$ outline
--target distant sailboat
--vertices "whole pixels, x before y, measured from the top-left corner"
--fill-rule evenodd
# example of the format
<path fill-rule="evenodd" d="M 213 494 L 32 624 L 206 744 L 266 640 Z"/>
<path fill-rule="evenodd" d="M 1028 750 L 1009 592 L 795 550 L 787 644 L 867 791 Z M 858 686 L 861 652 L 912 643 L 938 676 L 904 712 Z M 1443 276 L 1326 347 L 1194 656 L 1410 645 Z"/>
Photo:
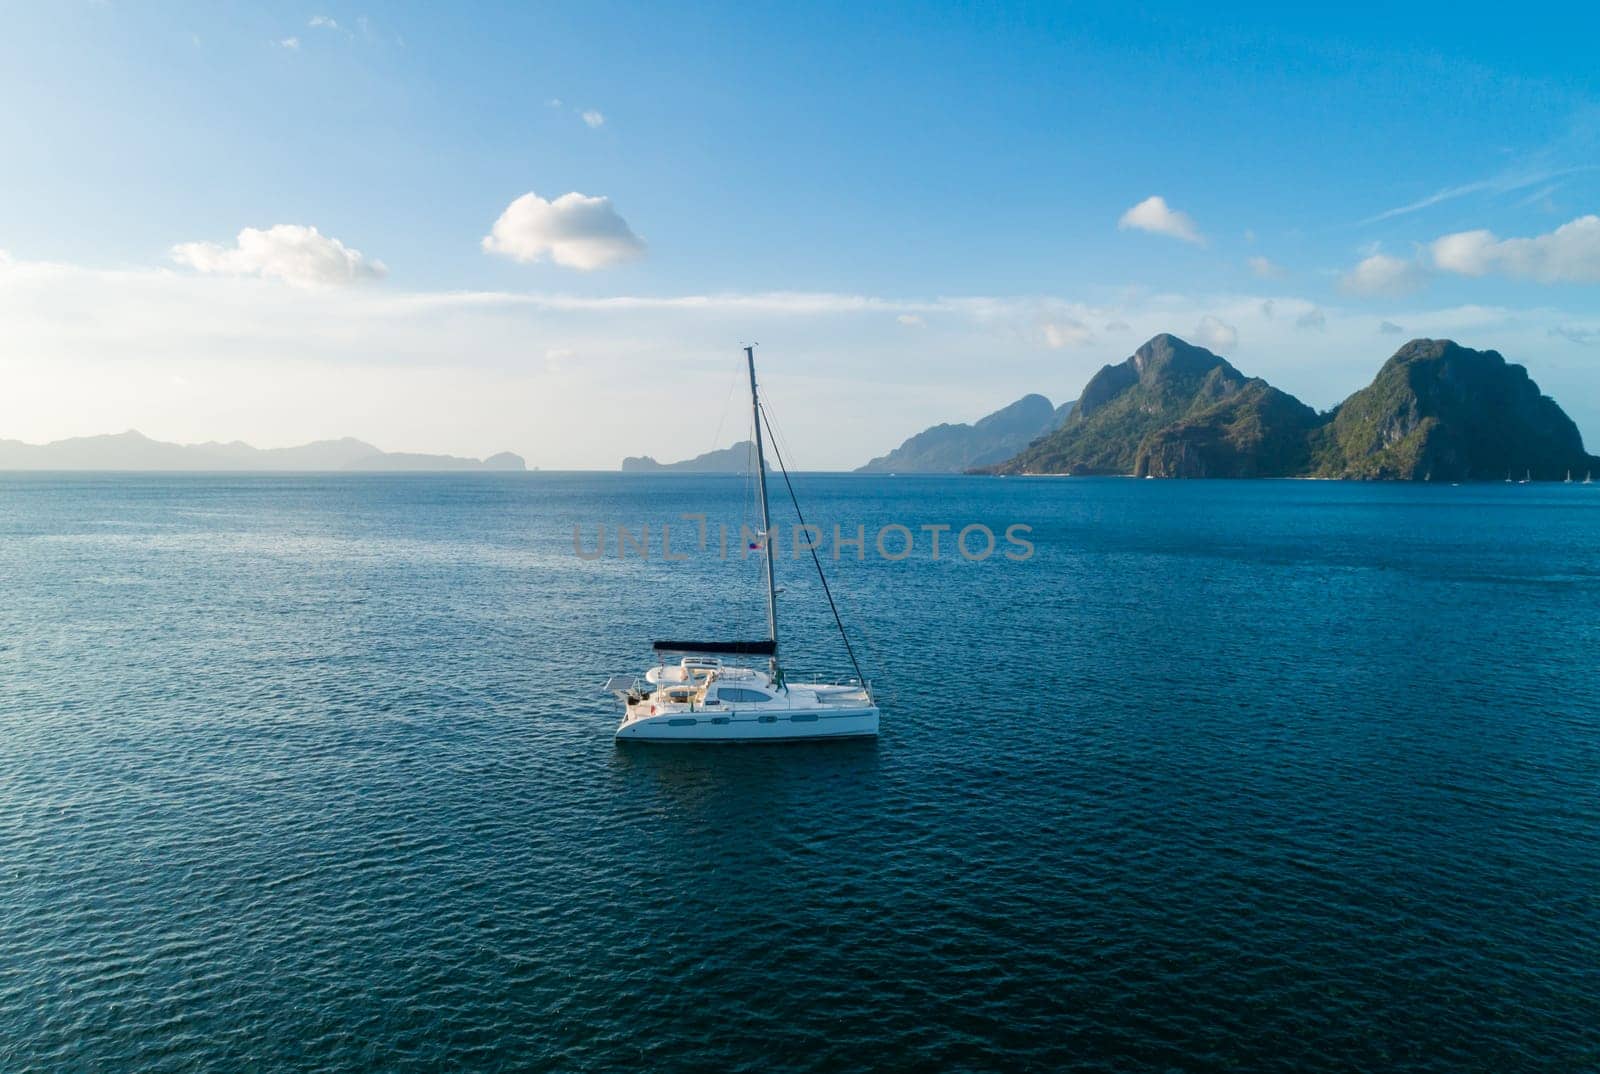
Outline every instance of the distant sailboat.
<path fill-rule="evenodd" d="M 1589 471 L 1585 479 L 1582 483 L 1586 485 L 1592 484 L 1592 471 Z"/>
<path fill-rule="evenodd" d="M 1566 477 L 1563 483 L 1569 484 L 1573 483 L 1572 474 L 1570 468 L 1567 472 Z"/>
<path fill-rule="evenodd" d="M 1531 468 L 1526 473 L 1526 477 L 1517 483 L 1519 484 L 1526 484 L 1531 482 Z"/>
<path fill-rule="evenodd" d="M 1506 480 L 1505 478 L 1505 483 L 1514 483 L 1511 472 L 1512 471 L 1508 470 Z"/>

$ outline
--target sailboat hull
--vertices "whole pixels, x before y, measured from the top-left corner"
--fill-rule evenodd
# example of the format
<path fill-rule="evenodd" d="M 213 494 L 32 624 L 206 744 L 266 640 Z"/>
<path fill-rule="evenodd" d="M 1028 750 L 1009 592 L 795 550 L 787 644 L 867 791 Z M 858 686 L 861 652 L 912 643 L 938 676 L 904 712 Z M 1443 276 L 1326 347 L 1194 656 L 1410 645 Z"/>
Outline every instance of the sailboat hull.
<path fill-rule="evenodd" d="M 754 742 L 827 740 L 878 736 L 879 711 L 876 706 L 848 707 L 829 706 L 819 711 L 777 713 L 717 714 L 701 711 L 692 714 L 680 711 L 626 719 L 616 732 L 616 739 L 664 742 Z"/>

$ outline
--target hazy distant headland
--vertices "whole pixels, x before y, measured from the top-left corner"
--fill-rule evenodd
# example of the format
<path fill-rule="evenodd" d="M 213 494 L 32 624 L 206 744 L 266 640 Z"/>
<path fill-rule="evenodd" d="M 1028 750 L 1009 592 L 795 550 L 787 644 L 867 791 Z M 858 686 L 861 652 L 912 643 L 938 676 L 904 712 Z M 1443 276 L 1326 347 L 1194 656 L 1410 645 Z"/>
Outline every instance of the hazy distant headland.
<path fill-rule="evenodd" d="M 188 471 L 315 471 L 319 472 L 382 471 L 398 472 L 459 471 L 525 471 L 524 459 L 507 451 L 483 459 L 386 451 L 354 438 L 320 441 L 290 448 L 260 449 L 241 442 L 185 444 L 156 441 L 132 430 L 119 434 L 79 437 L 38 445 L 0 439 L 0 470 Z"/>
<path fill-rule="evenodd" d="M 753 469 L 754 445 L 749 441 L 742 441 L 725 448 L 712 450 L 693 458 L 672 463 L 661 463 L 649 456 L 623 458 L 621 470 L 628 473 L 741 473 Z"/>
<path fill-rule="evenodd" d="M 1034 441 L 1060 427 L 1073 411 L 1077 401 L 1070 401 L 1056 408 L 1044 395 L 1029 394 L 1013 403 L 970 424 L 940 424 L 915 435 L 890 452 L 859 467 L 856 473 L 954 473 L 999 464 L 1013 457 Z"/>

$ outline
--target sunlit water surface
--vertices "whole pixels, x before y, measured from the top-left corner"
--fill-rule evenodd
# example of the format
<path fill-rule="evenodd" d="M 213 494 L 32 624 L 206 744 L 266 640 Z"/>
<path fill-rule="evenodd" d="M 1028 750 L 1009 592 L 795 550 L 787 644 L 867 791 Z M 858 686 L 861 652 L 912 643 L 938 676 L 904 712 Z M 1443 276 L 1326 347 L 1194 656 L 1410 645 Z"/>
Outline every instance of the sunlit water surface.
<path fill-rule="evenodd" d="M 750 517 L 741 479 L 534 474 L 408 477 L 0 476 L 0 1071 L 802 1070 L 1579 1070 L 1600 1067 L 1600 486 L 1399 487 L 1343 484 L 798 477 L 810 519 L 868 529 L 868 558 L 829 565 L 885 717 L 879 742 L 732 748 L 617 747 L 606 676 L 645 667 L 653 636 L 760 634 L 764 621 L 755 563 L 698 552 L 687 510 L 735 525 Z M 927 554 L 887 563 L 871 552 L 871 533 L 888 524 L 1030 524 L 1037 553 L 1027 562 Z M 784 650 L 797 670 L 847 668 L 809 567 L 781 560 Z M 572 530 L 652 524 L 653 557 L 579 559 Z M 690 559 L 661 561 L 661 522 Z"/>

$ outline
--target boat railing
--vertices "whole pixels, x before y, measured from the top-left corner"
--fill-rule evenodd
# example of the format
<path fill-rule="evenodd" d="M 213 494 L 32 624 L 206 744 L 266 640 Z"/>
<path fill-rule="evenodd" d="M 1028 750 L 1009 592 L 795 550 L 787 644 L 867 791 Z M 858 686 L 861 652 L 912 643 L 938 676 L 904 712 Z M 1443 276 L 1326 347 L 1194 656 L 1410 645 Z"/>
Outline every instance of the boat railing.
<path fill-rule="evenodd" d="M 862 683 L 854 677 L 850 676 L 808 673 L 786 673 L 786 678 L 794 682 L 807 685 L 842 686 L 862 687 Z"/>

